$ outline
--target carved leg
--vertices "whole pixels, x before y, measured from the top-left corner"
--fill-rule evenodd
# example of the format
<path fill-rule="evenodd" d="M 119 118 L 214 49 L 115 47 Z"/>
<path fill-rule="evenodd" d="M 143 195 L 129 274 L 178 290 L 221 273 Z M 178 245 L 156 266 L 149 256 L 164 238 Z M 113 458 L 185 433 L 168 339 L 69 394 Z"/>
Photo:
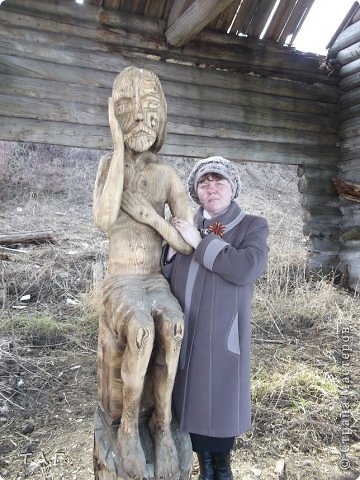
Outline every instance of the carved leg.
<path fill-rule="evenodd" d="M 165 479 L 179 473 L 179 468 L 177 452 L 170 429 L 170 425 L 172 417 L 171 412 L 171 398 L 177 367 L 180 349 L 183 336 L 183 321 L 182 312 L 168 312 L 163 311 L 155 320 L 156 336 L 158 343 L 158 349 L 154 364 L 154 382 L 155 408 L 149 423 L 150 431 L 154 442 L 155 460 L 155 470 L 156 478 L 161 478 Z"/>
<path fill-rule="evenodd" d="M 123 468 L 130 477 L 136 479 L 148 479 L 148 474 L 144 452 L 140 440 L 138 424 L 140 401 L 144 383 L 144 379 L 153 347 L 154 339 L 154 325 L 151 317 L 142 312 L 133 314 L 127 325 L 127 345 L 124 354 L 121 369 L 121 374 L 123 382 L 123 409 L 121 421 L 118 433 L 118 445 L 120 450 L 123 463 Z"/>

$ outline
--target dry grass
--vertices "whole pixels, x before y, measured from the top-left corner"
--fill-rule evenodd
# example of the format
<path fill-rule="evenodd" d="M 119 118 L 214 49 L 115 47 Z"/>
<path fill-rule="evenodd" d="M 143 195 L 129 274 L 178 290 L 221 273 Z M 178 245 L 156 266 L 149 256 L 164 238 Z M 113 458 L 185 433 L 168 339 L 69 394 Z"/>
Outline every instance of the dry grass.
<path fill-rule="evenodd" d="M 253 429 L 237 440 L 238 450 L 234 452 L 235 470 L 243 473 L 244 452 L 264 451 L 264 457 L 278 458 L 279 453 L 321 455 L 329 448 L 338 449 L 341 420 L 341 397 L 344 368 L 342 357 L 343 328 L 350 328 L 352 349 L 350 358 L 351 382 L 348 398 L 351 412 L 352 444 L 359 441 L 360 399 L 359 386 L 359 333 L 360 303 L 359 298 L 337 286 L 330 275 L 309 276 L 306 267 L 306 247 L 300 238 L 301 218 L 293 218 L 296 208 L 292 205 L 290 215 L 280 206 L 289 201 L 289 181 L 285 171 L 281 171 L 280 179 L 271 184 L 274 171 L 264 169 L 257 177 L 255 168 L 249 167 L 246 173 L 258 183 L 265 177 L 269 183 L 261 191 L 261 204 L 257 195 L 245 197 L 254 190 L 245 178 L 244 196 L 245 209 L 253 213 L 262 213 L 271 225 L 270 256 L 267 271 L 256 287 L 253 305 L 253 356 L 252 375 Z M 65 391 L 66 386 L 57 381 L 64 378 L 63 371 L 74 373 L 71 369 L 66 370 L 66 354 L 72 355 L 75 360 L 84 353 L 89 355 L 93 366 L 95 357 L 98 317 L 102 308 L 94 283 L 103 260 L 107 242 L 94 229 L 91 218 L 91 192 L 97 164 L 90 165 L 84 155 L 81 161 L 73 159 L 69 170 L 62 173 L 61 191 L 48 194 L 49 185 L 40 182 L 35 191 L 28 178 L 17 179 L 15 170 L 27 149 L 18 151 L 16 166 L 8 164 L 4 171 L 15 188 L 18 183 L 22 189 L 21 211 L 17 212 L 13 198 L 14 188 L 10 191 L 5 180 L 0 185 L 9 198 L 8 231 L 31 229 L 36 221 L 37 228 L 52 228 L 56 233 L 58 244 L 26 248 L 27 253 L 14 256 L 11 262 L 2 262 L 0 277 L 0 290 L 6 293 L 5 300 L 0 306 L 0 367 L 4 373 L 0 385 L 0 418 L 8 422 L 8 410 L 22 412 L 23 405 L 30 401 L 32 392 L 28 388 L 29 400 L 16 383 L 20 374 L 33 378 L 40 393 L 48 395 L 43 404 L 48 411 L 59 393 L 53 394 L 52 384 Z M 319 479 L 332 477 L 314 472 L 305 477 L 300 473 L 290 473 L 287 478 Z M 279 475 L 267 473 L 262 476 L 249 467 L 249 478 L 278 479 Z M 57 170 L 64 160 L 57 158 L 49 166 L 53 171 L 49 179 L 58 178 Z M 38 168 L 34 156 L 28 165 L 20 164 L 35 174 Z M 87 378 L 89 389 L 95 397 L 94 379 Z M 262 458 L 251 456 L 249 463 L 261 464 Z M 186 161 L 182 168 L 188 171 L 192 164 Z M 43 355 L 39 359 L 34 352 L 41 348 Z M 30 294 L 30 301 L 20 300 L 25 294 Z M 91 394 L 87 393 L 87 402 L 92 403 Z M 82 383 L 76 383 L 79 395 Z M 6 454 L 11 458 L 11 444 Z M 75 176 L 75 183 L 70 181 L 71 174 Z M 51 351 L 57 356 L 53 361 Z"/>

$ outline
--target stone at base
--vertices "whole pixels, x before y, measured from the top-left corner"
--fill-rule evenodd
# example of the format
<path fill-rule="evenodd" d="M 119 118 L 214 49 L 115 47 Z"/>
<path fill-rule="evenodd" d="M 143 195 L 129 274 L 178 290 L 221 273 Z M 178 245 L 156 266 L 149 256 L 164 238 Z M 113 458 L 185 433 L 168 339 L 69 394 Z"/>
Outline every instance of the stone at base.
<path fill-rule="evenodd" d="M 117 445 L 117 434 L 118 426 L 113 426 L 99 406 L 98 406 L 95 413 L 94 422 L 94 472 L 96 480 L 132 480 L 123 470 L 121 458 Z M 180 468 L 180 476 L 173 476 L 170 478 L 161 480 L 189 480 L 192 468 L 192 450 L 190 438 L 188 434 L 180 431 L 177 421 L 173 420 L 171 426 L 172 435 L 177 449 Z M 142 422 L 139 426 L 141 441 L 146 458 L 148 473 L 148 480 L 157 480 L 154 476 L 154 461 L 152 441 L 146 424 Z"/>

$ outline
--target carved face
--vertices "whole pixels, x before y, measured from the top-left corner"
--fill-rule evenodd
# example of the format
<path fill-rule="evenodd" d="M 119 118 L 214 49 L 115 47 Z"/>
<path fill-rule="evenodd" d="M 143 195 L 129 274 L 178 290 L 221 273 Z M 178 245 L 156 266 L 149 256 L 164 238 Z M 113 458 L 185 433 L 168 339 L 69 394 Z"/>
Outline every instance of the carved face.
<path fill-rule="evenodd" d="M 118 86 L 115 100 L 115 112 L 124 136 L 125 145 L 132 150 L 138 152 L 143 152 L 150 149 L 156 140 L 159 130 L 161 99 L 154 81 L 149 75 L 143 74 L 140 69 L 122 78 L 121 85 Z"/>

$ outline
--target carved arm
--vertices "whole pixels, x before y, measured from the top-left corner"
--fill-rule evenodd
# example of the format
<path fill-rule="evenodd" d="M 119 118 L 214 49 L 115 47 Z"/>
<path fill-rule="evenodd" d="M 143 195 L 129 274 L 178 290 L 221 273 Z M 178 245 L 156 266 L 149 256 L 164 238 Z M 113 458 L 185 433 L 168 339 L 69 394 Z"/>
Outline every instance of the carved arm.
<path fill-rule="evenodd" d="M 169 224 L 166 220 L 159 215 L 154 208 L 144 197 L 139 194 L 129 192 L 125 190 L 122 196 L 122 201 L 121 208 L 128 214 L 137 221 L 148 225 L 158 232 L 174 249 L 184 254 L 190 254 L 192 251 L 192 247 L 188 244 L 185 241 L 173 226 Z"/>

